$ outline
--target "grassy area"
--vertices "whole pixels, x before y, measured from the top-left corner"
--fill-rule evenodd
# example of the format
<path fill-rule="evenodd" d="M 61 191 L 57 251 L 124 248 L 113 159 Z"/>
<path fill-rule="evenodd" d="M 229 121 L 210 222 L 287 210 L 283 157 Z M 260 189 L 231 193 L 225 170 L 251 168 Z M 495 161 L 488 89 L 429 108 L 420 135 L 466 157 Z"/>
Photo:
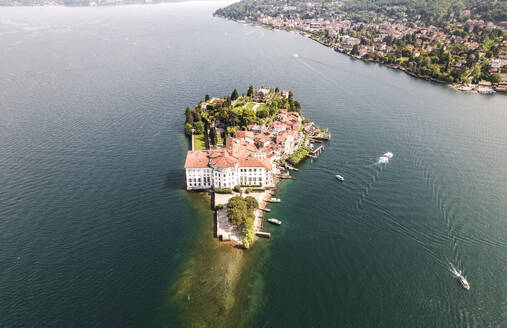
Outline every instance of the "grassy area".
<path fill-rule="evenodd" d="M 203 134 L 199 134 L 197 135 L 193 135 L 194 141 L 194 150 L 204 150 L 208 149 L 207 141 Z"/>
<path fill-rule="evenodd" d="M 249 103 L 244 107 L 248 109 L 253 109 L 253 108 L 255 105 L 255 103 Z"/>
<path fill-rule="evenodd" d="M 269 111 L 269 109 L 266 104 L 262 103 L 261 103 L 257 109 L 256 111 L 258 111 L 262 109 L 265 109 Z"/>
<path fill-rule="evenodd" d="M 242 98 L 240 98 L 234 103 L 234 107 L 243 107 L 247 101 L 247 100 L 246 96 L 245 98 L 240 97 Z"/>

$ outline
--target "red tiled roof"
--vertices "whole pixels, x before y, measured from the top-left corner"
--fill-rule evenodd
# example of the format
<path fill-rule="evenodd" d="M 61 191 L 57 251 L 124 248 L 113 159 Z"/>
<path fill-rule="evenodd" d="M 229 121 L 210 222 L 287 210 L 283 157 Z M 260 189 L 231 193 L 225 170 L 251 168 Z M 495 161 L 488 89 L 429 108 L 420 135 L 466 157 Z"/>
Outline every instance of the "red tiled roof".
<path fill-rule="evenodd" d="M 245 157 L 240 160 L 240 167 L 263 167 L 267 170 L 271 170 L 271 166 L 268 160 L 260 158 L 254 157 Z"/>
<path fill-rule="evenodd" d="M 188 151 L 185 163 L 184 168 L 207 168 L 209 163 L 208 152 L 209 151 L 204 150 L 200 150 L 198 151 Z"/>
<path fill-rule="evenodd" d="M 248 137 L 253 138 L 253 133 L 252 131 L 248 131 L 238 130 L 235 134 L 237 138 L 243 138 Z"/>
<path fill-rule="evenodd" d="M 232 167 L 236 165 L 238 161 L 237 159 L 231 156 L 224 150 L 220 150 L 216 151 L 213 151 L 210 155 L 210 164 L 211 164 L 216 167 L 221 168 L 227 168 Z"/>

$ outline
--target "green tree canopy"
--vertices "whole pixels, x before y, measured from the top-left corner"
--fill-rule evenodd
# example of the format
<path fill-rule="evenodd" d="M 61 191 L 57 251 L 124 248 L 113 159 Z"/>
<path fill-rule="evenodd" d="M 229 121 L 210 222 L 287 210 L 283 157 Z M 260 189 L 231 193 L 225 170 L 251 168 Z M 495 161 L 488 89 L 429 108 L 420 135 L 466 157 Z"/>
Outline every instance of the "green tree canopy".
<path fill-rule="evenodd" d="M 204 133 L 204 123 L 200 121 L 194 124 L 195 132 L 198 134 Z"/>
<path fill-rule="evenodd" d="M 247 92 L 247 96 L 249 97 L 253 96 L 254 92 L 254 88 L 253 85 L 250 85 Z"/>
<path fill-rule="evenodd" d="M 256 209 L 258 206 L 258 202 L 256 198 L 251 196 L 246 196 L 245 199 L 246 204 L 248 209 Z"/>

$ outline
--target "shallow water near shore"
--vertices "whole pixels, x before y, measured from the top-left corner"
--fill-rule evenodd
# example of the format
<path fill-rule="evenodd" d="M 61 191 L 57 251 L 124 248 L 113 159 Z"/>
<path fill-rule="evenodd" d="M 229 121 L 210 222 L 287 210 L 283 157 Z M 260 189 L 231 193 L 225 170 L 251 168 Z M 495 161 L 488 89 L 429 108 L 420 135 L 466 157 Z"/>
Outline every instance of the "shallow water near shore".
<path fill-rule="evenodd" d="M 149 327 L 183 326 L 306 327 L 502 327 L 507 320 L 507 281 L 497 278 L 507 276 L 507 98 L 499 94 L 492 96 L 465 94 L 374 64 L 352 60 L 298 34 L 260 29 L 210 16 L 223 2 L 186 2 L 165 5 L 94 8 L 1 8 L 0 15 L 1 60 L 9 65 L 0 65 L 0 292 L 0 327 L 138 326 Z M 259 239 L 248 252 L 233 248 L 214 240 L 212 215 L 206 195 L 185 192 L 183 165 L 189 142 L 182 133 L 184 107 L 196 105 L 205 95 L 228 96 L 234 88 L 245 93 L 250 84 L 293 90 L 306 118 L 331 131 L 332 139 L 318 159 L 304 161 L 293 180 L 282 182 L 276 196 L 283 202 L 270 205 L 272 217 L 282 219 L 282 226 L 264 225 L 272 240 Z M 470 291 L 463 290 L 452 274 L 453 267 L 464 272 L 472 286 Z M 384 165 L 377 160 L 388 151 L 395 155 Z M 336 173 L 346 178 L 342 184 L 335 180 Z"/>
<path fill-rule="evenodd" d="M 263 289 L 263 282 L 258 270 L 262 265 L 262 257 L 266 257 L 268 252 L 267 245 L 258 243 L 253 249 L 245 250 L 235 247 L 230 243 L 222 243 L 212 237 L 214 232 L 214 216 L 210 208 L 210 198 L 204 193 L 193 192 L 188 194 L 188 199 L 196 215 L 192 222 L 197 226 L 194 235 L 190 237 L 191 243 L 184 261 L 178 271 L 176 279 L 169 289 L 169 302 L 160 312 L 161 318 L 159 324 L 163 326 L 174 325 L 200 327 L 218 326 L 223 327 L 237 327 L 249 322 L 256 312 Z"/>

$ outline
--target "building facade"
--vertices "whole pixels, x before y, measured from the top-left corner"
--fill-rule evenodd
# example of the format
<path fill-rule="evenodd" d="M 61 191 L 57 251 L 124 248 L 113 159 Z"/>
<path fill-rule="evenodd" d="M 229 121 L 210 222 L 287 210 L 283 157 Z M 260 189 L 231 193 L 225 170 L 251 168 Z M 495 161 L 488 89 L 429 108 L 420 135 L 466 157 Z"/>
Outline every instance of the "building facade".
<path fill-rule="evenodd" d="M 235 150 L 238 154 L 237 158 L 231 154 L 230 149 L 212 150 L 188 151 L 185 165 L 187 190 L 198 190 L 216 188 L 231 188 L 237 185 L 254 185 L 271 186 L 273 183 L 271 164 L 264 153 L 258 151 L 254 152 L 250 152 L 240 148 Z"/>

